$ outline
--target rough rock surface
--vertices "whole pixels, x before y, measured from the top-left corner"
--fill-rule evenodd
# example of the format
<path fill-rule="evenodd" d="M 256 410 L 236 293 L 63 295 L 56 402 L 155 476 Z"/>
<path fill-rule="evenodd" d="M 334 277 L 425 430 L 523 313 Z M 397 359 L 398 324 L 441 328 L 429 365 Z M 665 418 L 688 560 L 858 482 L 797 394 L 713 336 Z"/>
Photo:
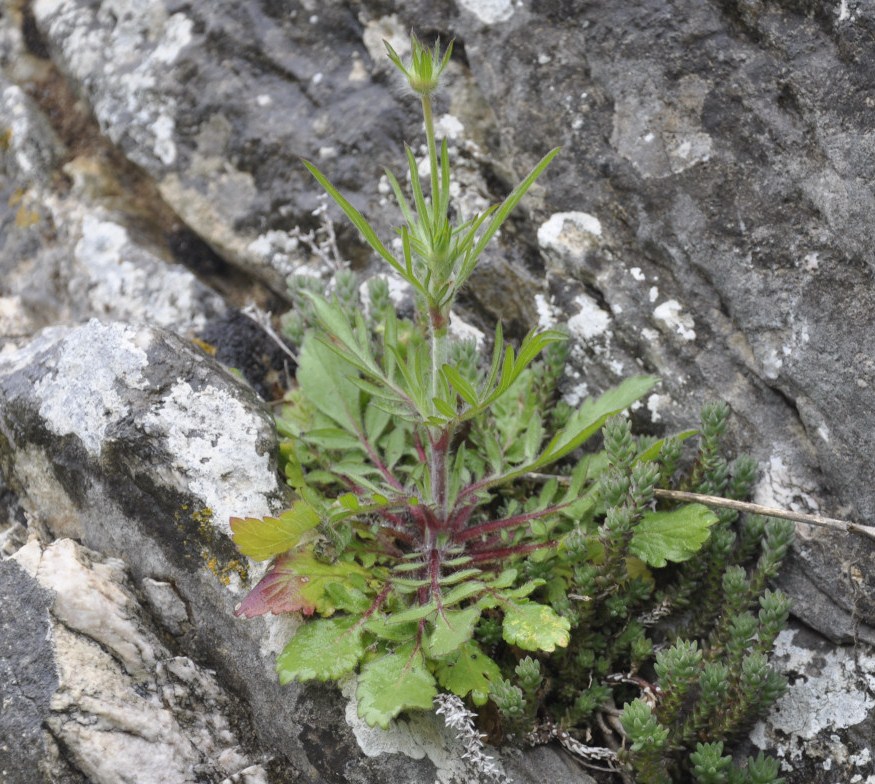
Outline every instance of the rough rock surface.
<path fill-rule="evenodd" d="M 188 498 L 215 509 L 215 520 L 279 503 L 279 489 L 262 487 L 270 427 L 263 417 L 246 448 L 263 457 L 240 475 L 234 457 L 215 458 L 212 426 L 240 390 L 219 384 L 212 365 L 171 335 L 129 326 L 88 324 L 80 332 L 48 331 L 16 353 L 40 327 L 101 319 L 151 323 L 188 336 L 201 329 L 224 340 L 229 308 L 254 295 L 276 309 L 252 281 L 258 277 L 281 296 L 286 274 L 299 268 L 328 276 L 332 270 L 291 232 L 316 226 L 317 190 L 297 160 L 314 159 L 387 236 L 396 220 L 381 176 L 384 165 L 398 171 L 400 142 L 420 143 L 420 130 L 382 54 L 382 37 L 401 50 L 407 29 L 456 38 L 457 50 L 437 112 L 459 165 L 460 210 L 470 212 L 497 198 L 553 144 L 564 149 L 465 293 L 465 318 L 479 326 L 499 316 L 517 336 L 536 324 L 567 323 L 572 332 L 574 368 L 564 390 L 573 401 L 643 367 L 665 380 L 638 415 L 669 431 L 690 426 L 702 399 L 725 398 L 735 413 L 733 441 L 763 462 L 758 501 L 875 523 L 873 389 L 873 130 L 875 10 L 859 0 L 643 0 L 637 3 L 491 0 L 348 0 L 183 4 L 170 0 L 10 0 L 0 12 L 0 348 L 6 382 L 0 406 L 5 438 L 0 504 L 17 521 L 1 534 L 4 553 L 16 550 L 28 525 L 50 537 L 72 535 L 97 551 L 126 560 L 138 589 L 192 656 L 220 657 L 222 676 L 254 708 L 281 700 L 266 671 L 251 679 L 222 651 L 232 594 L 216 587 L 199 550 L 215 548 L 219 573 L 233 554 L 222 536 L 202 542 L 196 519 L 168 522 Z M 795 614 L 834 645 L 797 633 L 791 666 L 814 666 L 832 650 L 852 693 L 874 687 L 862 664 L 875 637 L 875 557 L 868 541 L 802 528 L 783 585 L 796 599 Z M 830 746 L 828 728 L 794 741 L 779 720 L 768 740 L 815 759 L 795 781 L 864 781 L 875 773 L 863 749 L 863 720 Z M 328 732 L 303 732 L 289 753 L 314 759 L 320 745 L 337 742 L 351 758 L 360 753 L 342 720 Z M 358 269 L 373 263 L 354 233 L 338 222 L 339 247 Z M 266 746 L 283 751 L 287 739 L 265 715 L 253 718 Z M 294 727 L 321 713 L 303 698 L 280 707 Z M 204 624 L 189 629 L 165 587 L 174 584 Z M 72 334 L 116 354 L 58 353 Z M 159 523 L 133 513 L 143 499 L 156 499 Z M 341 699 L 305 690 L 308 698 L 343 711 Z M 186 412 L 198 422 L 174 433 L 168 422 Z M 252 638 L 248 660 L 267 662 L 266 647 Z M 432 768 L 388 756 L 399 772 Z M 354 780 L 354 773 L 333 770 L 334 780 Z M 185 455 L 217 461 L 211 469 Z M 73 380 L 66 391 L 52 374 Z"/>
<path fill-rule="evenodd" d="M 244 752 L 230 721 L 245 722 L 245 718 L 219 686 L 214 675 L 200 668 L 186 656 L 174 656 L 162 643 L 140 611 L 120 561 L 102 558 L 67 539 L 60 539 L 44 549 L 34 540 L 0 565 L 4 618 L 4 687 L 10 694 L 0 723 L 5 739 L 1 761 L 4 782 L 29 784 L 39 779 L 115 784 L 121 782 L 188 784 L 204 780 L 261 784 L 267 781 L 267 771 Z"/>

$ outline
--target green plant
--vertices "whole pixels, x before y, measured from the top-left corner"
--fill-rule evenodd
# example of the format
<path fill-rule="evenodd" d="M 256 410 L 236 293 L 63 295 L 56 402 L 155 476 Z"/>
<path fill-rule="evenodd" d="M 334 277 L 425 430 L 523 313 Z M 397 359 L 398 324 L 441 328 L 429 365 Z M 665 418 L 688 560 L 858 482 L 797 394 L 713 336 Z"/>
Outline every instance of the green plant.
<path fill-rule="evenodd" d="M 277 420 L 284 474 L 298 496 L 292 508 L 275 518 L 231 520 L 234 539 L 242 554 L 270 563 L 267 573 L 237 609 L 244 617 L 298 611 L 310 617 L 279 655 L 280 681 L 336 680 L 356 671 L 358 711 L 368 723 L 384 727 L 403 710 L 431 709 L 439 688 L 478 707 L 492 700 L 501 722 L 496 735 L 525 744 L 542 728 L 560 726 L 568 743 L 598 725 L 616 700 L 653 688 L 641 674 L 653 664 L 659 608 L 681 609 L 684 623 L 703 632 L 656 655 L 655 673 L 665 689 L 656 709 L 633 698 L 618 722 L 629 748 L 618 755 L 646 781 L 660 781 L 693 763 L 686 753 L 696 741 L 718 741 L 739 730 L 779 689 L 763 660 L 787 611 L 780 594 L 766 594 L 759 621 L 749 612 L 787 547 L 780 530 L 751 522 L 735 548 L 731 517 L 697 504 L 656 508 L 655 488 L 671 483 L 691 432 L 660 440 L 635 438 L 621 412 L 653 388 L 656 378 L 637 376 L 572 410 L 556 392 L 565 363 L 565 335 L 557 330 L 530 332 L 514 350 L 497 325 L 488 362 L 480 363 L 477 348 L 449 337 L 452 305 L 491 239 L 558 151 L 550 151 L 501 204 L 467 221 L 453 221 L 448 145 L 435 139 L 432 96 L 453 49 L 426 48 L 414 36 L 410 66 L 389 47 L 389 55 L 422 103 L 429 175 L 424 185 L 414 153 L 407 147 L 411 201 L 397 178 L 386 173 L 402 214 L 397 256 L 315 165 L 305 165 L 374 251 L 416 294 L 416 317 L 399 318 L 381 277 L 368 282 L 366 303 L 351 272 L 337 272 L 331 297 L 312 281 L 292 280 L 295 313 L 284 321 L 285 334 L 297 346 L 297 387 L 289 392 Z M 744 495 L 754 475 L 748 460 L 728 466 L 717 449 L 727 412 L 720 407 L 705 411 L 699 457 L 687 475 L 693 487 Z M 690 596 L 707 584 L 710 615 L 688 611 Z M 768 544 L 750 578 L 740 565 L 758 551 L 763 534 Z M 712 624 L 724 604 L 733 624 Z M 715 656 L 725 650 L 733 665 L 721 670 Z M 711 711 L 689 709 L 694 692 Z M 719 694 L 739 697 L 729 712 Z M 740 568 L 722 578 L 736 552 Z M 603 449 L 592 449 L 591 440 L 602 433 Z"/>

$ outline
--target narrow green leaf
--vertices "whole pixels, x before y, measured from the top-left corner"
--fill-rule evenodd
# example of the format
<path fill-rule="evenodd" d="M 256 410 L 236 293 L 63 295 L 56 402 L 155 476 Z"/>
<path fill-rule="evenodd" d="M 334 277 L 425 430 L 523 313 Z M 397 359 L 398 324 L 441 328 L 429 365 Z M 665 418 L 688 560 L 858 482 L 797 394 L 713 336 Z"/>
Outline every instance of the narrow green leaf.
<path fill-rule="evenodd" d="M 481 593 L 486 587 L 484 582 L 471 580 L 460 584 L 453 588 L 442 596 L 442 603 L 444 607 L 449 607 L 460 603 L 465 600 Z"/>
<path fill-rule="evenodd" d="M 387 169 L 383 169 L 404 218 L 405 222 L 409 225 L 413 225 L 415 219 L 409 204 L 404 196 L 401 188 L 396 177 Z"/>
<path fill-rule="evenodd" d="M 556 148 L 545 155 L 528 175 L 511 193 L 504 201 L 493 216 L 488 226 L 482 235 L 472 252 L 475 257 L 479 256 L 492 238 L 531 186 L 543 172 L 560 150 Z"/>
<path fill-rule="evenodd" d="M 482 574 L 482 570 L 477 568 L 471 568 L 452 573 L 440 579 L 439 584 L 443 587 L 454 585 Z"/>
<path fill-rule="evenodd" d="M 400 265 L 391 253 L 383 244 L 362 214 L 346 199 L 336 189 L 319 169 L 305 159 L 304 165 L 317 180 L 330 197 L 336 202 L 359 231 L 370 246 L 376 252 L 399 273 L 402 277 L 406 277 L 404 268 Z"/>
<path fill-rule="evenodd" d="M 568 339 L 567 335 L 557 330 L 546 330 L 541 332 L 530 332 L 524 339 L 521 344 L 519 353 L 517 357 L 514 370 L 517 375 L 523 371 L 550 343 L 562 342 Z"/>
<path fill-rule="evenodd" d="M 632 376 L 595 399 L 587 399 L 572 416 L 567 424 L 550 442 L 540 457 L 529 470 L 535 470 L 556 461 L 576 449 L 597 433 L 609 417 L 622 411 L 641 398 L 655 386 L 659 379 L 651 376 Z"/>
<path fill-rule="evenodd" d="M 660 454 L 668 438 L 663 438 L 654 443 L 640 454 L 636 457 L 636 462 L 645 462 L 655 460 Z M 691 429 L 681 432 L 673 437 L 682 442 L 687 440 L 692 437 L 698 435 L 699 431 Z"/>
<path fill-rule="evenodd" d="M 386 617 L 386 623 L 390 625 L 397 625 L 424 618 L 436 612 L 437 608 L 436 602 L 432 601 L 424 605 L 417 605 L 406 610 L 392 613 Z"/>
<path fill-rule="evenodd" d="M 455 418 L 457 413 L 454 407 L 440 398 L 434 397 L 436 398 L 432 398 L 432 402 L 438 413 L 451 420 Z"/>
<path fill-rule="evenodd" d="M 361 442 L 347 431 L 335 428 L 317 428 L 319 429 L 309 430 L 301 435 L 301 439 L 307 443 L 326 449 L 345 450 L 361 450 Z"/>
<path fill-rule="evenodd" d="M 413 151 L 409 146 L 405 145 L 405 147 L 411 179 L 411 183 L 416 210 L 419 218 L 418 225 L 426 230 L 428 240 L 432 238 L 430 222 L 428 220 L 429 211 L 426 204 L 418 171 L 418 166 Z"/>
<path fill-rule="evenodd" d="M 478 403 L 478 399 L 476 391 L 471 383 L 461 375 L 457 369 L 449 365 L 445 364 L 441 371 L 446 379 L 467 404 L 475 407 Z"/>

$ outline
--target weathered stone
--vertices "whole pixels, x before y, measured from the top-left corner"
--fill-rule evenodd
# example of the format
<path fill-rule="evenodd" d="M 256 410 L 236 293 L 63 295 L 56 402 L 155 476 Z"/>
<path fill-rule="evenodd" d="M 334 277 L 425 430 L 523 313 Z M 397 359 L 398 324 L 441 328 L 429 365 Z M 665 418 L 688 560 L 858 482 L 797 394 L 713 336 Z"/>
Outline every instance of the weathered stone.
<path fill-rule="evenodd" d="M 0 560 L 0 673 L 0 699 L 3 709 L 0 719 L 0 773 L 7 784 L 30 784 L 46 756 L 43 740 L 43 720 L 48 713 L 51 697 L 57 688 L 58 680 L 51 652 L 49 612 L 51 595 L 31 580 L 14 561 Z"/>
<path fill-rule="evenodd" d="M 129 588 L 122 562 L 98 557 L 66 538 L 43 548 L 34 540 L 19 550 L 11 560 L 0 562 L 4 618 L 3 683 L 15 694 L 5 703 L 0 725 L 5 743 L 2 756 L 3 782 L 86 781 L 101 784 L 132 782 L 172 784 L 231 780 L 267 782 L 265 770 L 244 752 L 230 721 L 246 722 L 211 675 L 184 656 L 174 656 L 155 636 Z"/>
<path fill-rule="evenodd" d="M 29 334 L 47 324 L 84 321 L 93 317 L 145 322 L 192 334 L 226 310 L 221 298 L 197 280 L 191 272 L 132 236 L 130 216 L 113 208 L 95 185 L 102 173 L 92 160 L 83 157 L 70 161 L 68 152 L 35 103 L 18 87 L 0 80 L 0 132 L 8 137 L 0 147 L 0 170 L 8 176 L 0 185 L 0 273 L 0 337 Z M 63 174 L 73 179 L 73 185 L 62 194 L 52 184 Z"/>
<path fill-rule="evenodd" d="M 790 781 L 820 783 L 869 781 L 875 773 L 870 743 L 875 727 L 875 698 L 872 687 L 875 682 L 875 659 L 870 648 L 838 647 L 828 644 L 805 628 L 793 625 L 778 636 L 774 657 L 775 666 L 789 677 L 790 687 L 771 712 L 768 721 L 757 725 L 751 737 L 753 745 L 779 756 Z"/>

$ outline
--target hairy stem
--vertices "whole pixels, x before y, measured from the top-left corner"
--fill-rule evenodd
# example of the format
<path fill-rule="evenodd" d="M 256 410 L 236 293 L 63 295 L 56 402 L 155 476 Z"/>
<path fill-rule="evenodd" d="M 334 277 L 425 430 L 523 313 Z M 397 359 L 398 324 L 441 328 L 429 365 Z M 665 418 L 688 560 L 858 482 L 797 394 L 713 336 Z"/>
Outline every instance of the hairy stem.
<path fill-rule="evenodd" d="M 435 513 L 439 528 L 444 531 L 447 527 L 448 513 L 447 503 L 448 477 L 448 453 L 453 434 L 448 426 L 438 431 L 437 437 L 431 443 L 430 465 L 432 494 L 435 506 Z"/>
<path fill-rule="evenodd" d="M 430 95 L 423 95 L 421 99 L 427 142 L 430 166 L 431 186 L 431 195 L 432 209 L 435 210 L 439 201 L 439 183 L 438 162 L 431 97 Z"/>

